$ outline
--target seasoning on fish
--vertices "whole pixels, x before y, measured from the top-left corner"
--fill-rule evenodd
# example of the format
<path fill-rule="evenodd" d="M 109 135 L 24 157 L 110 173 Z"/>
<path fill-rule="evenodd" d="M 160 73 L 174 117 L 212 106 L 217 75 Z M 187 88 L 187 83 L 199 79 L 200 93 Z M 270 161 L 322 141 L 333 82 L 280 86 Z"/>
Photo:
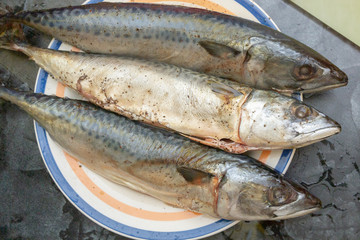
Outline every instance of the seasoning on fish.
<path fill-rule="evenodd" d="M 250 150 L 295 148 L 308 145 L 340 132 L 340 125 L 316 110 L 294 99 L 272 91 L 255 90 L 232 81 L 198 73 L 193 71 L 162 63 L 151 62 L 144 60 L 115 56 L 69 52 L 42 49 L 25 45 L 9 44 L 2 47 L 23 52 L 58 80 L 77 91 L 90 101 L 102 107 L 133 119 L 176 131 L 193 140 L 234 153 L 240 153 Z"/>
<path fill-rule="evenodd" d="M 321 202 L 300 186 L 290 182 L 276 172 L 246 156 L 231 154 L 195 143 L 183 137 L 169 132 L 132 121 L 83 101 L 61 98 L 26 92 L 20 92 L 0 87 L 0 97 L 17 105 L 25 111 L 47 130 L 52 139 L 56 141 L 64 150 L 76 157 L 79 161 L 90 169 L 108 179 L 154 197 L 174 206 L 210 215 L 214 217 L 235 220 L 273 220 L 290 218 L 304 215 L 320 209 Z"/>
<path fill-rule="evenodd" d="M 136 3 L 100 3 L 86 5 L 29 12 L 20 12 L 14 15 L 9 14 L 2 17 L 0 21 L 8 25 L 13 21 L 27 25 L 88 52 L 118 54 L 160 61 L 220 77 L 231 79 L 255 88 L 273 90 L 281 92 L 312 92 L 330 89 L 346 85 L 348 80 L 346 74 L 328 60 L 315 51 L 301 43 L 275 30 L 252 21 L 207 10 L 187 7 Z"/>

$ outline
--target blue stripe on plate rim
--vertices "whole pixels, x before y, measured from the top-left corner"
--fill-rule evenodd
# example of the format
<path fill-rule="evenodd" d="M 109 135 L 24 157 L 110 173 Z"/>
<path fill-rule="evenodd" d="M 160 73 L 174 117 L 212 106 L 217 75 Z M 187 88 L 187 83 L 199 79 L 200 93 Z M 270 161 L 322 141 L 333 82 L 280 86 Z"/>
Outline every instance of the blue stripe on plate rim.
<path fill-rule="evenodd" d="M 200 238 L 212 235 L 236 224 L 239 221 L 232 221 L 221 219 L 213 223 L 206 226 L 186 231 L 170 232 L 155 232 L 131 227 L 113 220 L 107 217 L 92 207 L 83 199 L 79 196 L 69 184 L 59 169 L 56 163 L 48 143 L 46 132 L 38 123 L 34 121 L 38 144 L 45 164 L 53 179 L 59 188 L 74 206 L 78 208 L 81 212 L 100 225 L 119 234 L 134 238 L 151 239 L 179 239 Z M 234 0 L 244 7 L 257 18 L 259 22 L 271 28 L 278 29 L 274 23 L 262 9 L 250 0 Z M 283 151 L 275 170 L 281 173 L 286 170 L 293 154 L 294 150 L 288 149 Z M 44 93 L 48 75 L 42 68 L 39 71 L 35 88 L 35 92 L 39 92 Z M 62 42 L 54 39 L 51 44 L 50 48 L 57 50 L 60 46 Z M 90 0 L 85 4 L 91 4 L 101 2 L 103 0 Z"/>

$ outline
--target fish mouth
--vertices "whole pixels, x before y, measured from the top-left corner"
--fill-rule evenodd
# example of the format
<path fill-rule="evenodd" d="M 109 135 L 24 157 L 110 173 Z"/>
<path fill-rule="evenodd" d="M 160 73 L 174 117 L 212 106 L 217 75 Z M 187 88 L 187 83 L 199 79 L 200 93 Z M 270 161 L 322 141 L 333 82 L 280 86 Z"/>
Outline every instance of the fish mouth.
<path fill-rule="evenodd" d="M 301 147 L 320 141 L 326 138 L 339 133 L 340 131 L 341 133 L 341 127 L 340 125 L 336 125 L 338 126 L 326 127 L 322 128 L 312 131 L 305 133 L 300 133 L 299 136 L 294 139 L 295 143 L 298 142 L 299 142 L 299 144 L 295 147 Z M 302 142 L 304 142 L 304 139 L 310 139 L 304 143 L 300 143 Z"/>
<path fill-rule="evenodd" d="M 272 90 L 280 93 L 286 95 L 291 96 L 292 93 L 299 93 L 304 94 L 321 92 L 337 88 L 342 87 L 347 85 L 348 83 L 347 78 L 344 82 L 323 86 L 322 86 L 315 88 L 303 89 L 305 88 L 298 88 L 294 90 L 290 89 L 282 89 L 274 88 L 273 86 Z"/>
<path fill-rule="evenodd" d="M 344 81 L 346 82 L 343 82 L 335 84 L 325 86 L 317 87 L 319 88 L 306 89 L 302 89 L 297 92 L 299 92 L 304 94 L 311 93 L 320 92 L 333 89 L 340 87 L 345 86 L 348 84 L 348 81 Z"/>
<path fill-rule="evenodd" d="M 303 216 L 308 214 L 312 213 L 321 209 L 321 204 L 320 204 L 313 207 L 307 209 L 294 212 L 294 213 L 282 216 L 278 216 L 274 218 L 271 219 L 273 220 L 280 220 L 292 218 Z M 275 215 L 277 214 L 275 213 L 274 213 Z"/>
<path fill-rule="evenodd" d="M 312 93 L 319 92 L 336 88 L 346 86 L 348 83 L 348 78 L 346 74 L 343 71 L 339 70 L 332 70 L 330 74 L 330 78 L 328 80 L 329 82 L 333 82 L 333 84 L 329 84 L 324 86 L 321 86 L 313 88 L 306 89 L 302 89 L 298 92 L 305 93 Z M 323 80 L 326 81 L 326 78 Z"/>
<path fill-rule="evenodd" d="M 307 197 L 300 203 L 305 209 L 298 210 L 291 213 L 287 213 L 280 210 L 273 213 L 277 216 L 272 219 L 276 220 L 293 218 L 303 216 L 308 214 L 319 210 L 322 209 L 322 205 L 321 201 L 317 198 L 311 195 L 307 195 Z"/>

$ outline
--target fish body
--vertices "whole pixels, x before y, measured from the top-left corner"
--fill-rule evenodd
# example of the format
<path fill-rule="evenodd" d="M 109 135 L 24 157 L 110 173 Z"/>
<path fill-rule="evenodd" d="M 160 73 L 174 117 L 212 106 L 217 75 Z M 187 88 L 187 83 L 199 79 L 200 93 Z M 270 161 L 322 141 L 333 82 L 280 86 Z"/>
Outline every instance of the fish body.
<path fill-rule="evenodd" d="M 113 54 L 143 58 L 167 63 L 224 78 L 231 79 L 258 89 L 267 89 L 283 92 L 311 92 L 329 89 L 346 85 L 348 80 L 346 74 L 318 53 L 297 41 L 277 31 L 257 23 L 241 18 L 202 9 L 177 6 L 135 3 L 99 3 L 86 5 L 29 12 L 23 12 L 13 15 L 7 15 L 0 18 L 0 22 L 18 22 L 37 29 L 62 41 L 66 42 L 87 52 Z"/>
<path fill-rule="evenodd" d="M 269 220 L 291 218 L 315 211 L 320 208 L 320 201 L 298 185 L 291 183 L 274 171 L 246 156 L 231 154 L 193 142 L 181 136 L 173 134 L 158 128 L 153 128 L 138 122 L 134 122 L 125 118 L 97 107 L 87 102 L 27 92 L 20 92 L 0 86 L 0 97 L 17 105 L 35 119 L 64 150 L 76 157 L 79 161 L 90 169 L 108 179 L 154 197 L 174 206 L 206 214 L 215 217 L 233 220 Z"/>
<path fill-rule="evenodd" d="M 294 148 L 304 146 L 323 139 L 340 131 L 340 125 L 316 110 L 294 99 L 272 91 L 256 90 L 229 80 L 223 79 L 189 70 L 172 65 L 125 57 L 49 50 L 25 45 L 10 44 L 7 48 L 20 51 L 26 54 L 56 79 L 76 90 L 88 100 L 106 109 L 136 120 L 178 132 L 196 141 L 234 153 L 241 153 L 249 150 Z"/>

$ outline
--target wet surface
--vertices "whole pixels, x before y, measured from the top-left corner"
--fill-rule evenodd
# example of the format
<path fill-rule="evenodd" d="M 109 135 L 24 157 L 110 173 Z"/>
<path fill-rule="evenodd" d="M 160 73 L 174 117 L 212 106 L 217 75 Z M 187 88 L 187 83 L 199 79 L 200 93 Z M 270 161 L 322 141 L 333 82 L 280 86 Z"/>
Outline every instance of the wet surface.
<path fill-rule="evenodd" d="M 273 222 L 243 222 L 223 232 L 208 238 L 221 240 L 234 239 L 358 239 L 360 232 L 360 120 L 360 84 L 358 80 L 360 63 L 360 49 L 287 1 L 273 0 L 274 1 L 256 0 L 259 5 L 271 16 L 283 32 L 315 49 L 347 73 L 350 83 L 345 87 L 305 97 L 305 102 L 320 110 L 337 121 L 342 125 L 342 132 L 326 140 L 298 150 L 288 171 L 286 176 L 308 188 L 310 192 L 319 197 L 323 203 L 323 209 L 307 216 L 289 220 Z M 68 202 L 53 182 L 42 161 L 35 138 L 33 122 L 25 113 L 7 103 L 0 103 L 0 239 L 125 239 L 108 231 L 91 221 Z M 37 66 L 21 54 L 0 50 L 0 77 L 14 86 L 24 89 L 33 89 L 37 72 Z M 24 9 L 28 10 L 80 4 L 82 1 L 73 1 L 1 0 L 0 8 L 4 9 L 7 5 L 15 9 Z M 33 37 L 31 41 L 42 47 L 46 47 L 50 39 L 30 30 Z"/>

